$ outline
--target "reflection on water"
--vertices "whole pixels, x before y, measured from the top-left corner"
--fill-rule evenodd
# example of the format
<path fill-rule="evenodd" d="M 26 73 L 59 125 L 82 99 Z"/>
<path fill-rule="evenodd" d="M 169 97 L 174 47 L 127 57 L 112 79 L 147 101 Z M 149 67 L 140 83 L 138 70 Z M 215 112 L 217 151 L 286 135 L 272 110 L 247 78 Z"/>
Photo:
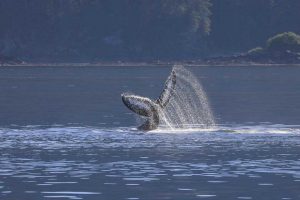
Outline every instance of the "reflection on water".
<path fill-rule="evenodd" d="M 45 127 L 35 126 L 0 128 L 0 199 L 118 199 L 223 199 L 300 199 L 300 127 L 280 125 L 263 124 L 254 126 L 249 125 L 221 126 L 217 129 L 203 130 L 199 129 L 175 131 L 162 130 L 146 133 L 139 132 L 130 128 L 101 129 L 93 127 Z"/>

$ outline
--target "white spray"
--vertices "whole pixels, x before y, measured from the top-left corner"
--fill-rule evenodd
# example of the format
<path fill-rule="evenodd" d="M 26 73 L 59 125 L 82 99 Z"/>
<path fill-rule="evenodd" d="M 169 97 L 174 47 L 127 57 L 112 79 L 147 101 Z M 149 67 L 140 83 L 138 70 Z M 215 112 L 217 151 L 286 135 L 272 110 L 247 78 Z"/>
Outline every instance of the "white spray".
<path fill-rule="evenodd" d="M 210 128 L 215 125 L 215 121 L 210 107 L 209 102 L 200 82 L 198 80 L 192 73 L 182 66 L 173 66 L 176 73 L 176 88 L 174 93 L 170 101 L 164 110 L 160 110 L 160 122 L 162 127 L 166 127 L 171 129 L 180 128 L 184 129 L 199 128 Z"/>

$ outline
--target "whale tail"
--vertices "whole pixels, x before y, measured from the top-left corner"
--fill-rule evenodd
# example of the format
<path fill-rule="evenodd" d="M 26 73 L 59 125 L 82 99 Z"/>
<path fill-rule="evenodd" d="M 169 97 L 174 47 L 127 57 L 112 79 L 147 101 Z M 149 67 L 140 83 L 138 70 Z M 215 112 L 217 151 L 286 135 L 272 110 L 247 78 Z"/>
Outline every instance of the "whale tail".
<path fill-rule="evenodd" d="M 164 108 L 166 107 L 175 91 L 176 79 L 176 74 L 174 69 L 173 69 L 166 82 L 163 90 L 158 99 L 154 101 L 148 98 L 130 94 L 123 94 L 121 95 L 123 103 L 131 110 L 137 114 L 147 118 L 146 122 L 137 128 L 140 130 L 152 130 L 157 128 L 159 124 L 160 117 L 159 114 L 159 110 Z"/>
<path fill-rule="evenodd" d="M 176 79 L 176 74 L 174 68 L 166 81 L 164 88 L 160 96 L 156 101 L 156 103 L 160 105 L 162 108 L 166 107 L 166 106 L 170 100 L 175 91 Z"/>

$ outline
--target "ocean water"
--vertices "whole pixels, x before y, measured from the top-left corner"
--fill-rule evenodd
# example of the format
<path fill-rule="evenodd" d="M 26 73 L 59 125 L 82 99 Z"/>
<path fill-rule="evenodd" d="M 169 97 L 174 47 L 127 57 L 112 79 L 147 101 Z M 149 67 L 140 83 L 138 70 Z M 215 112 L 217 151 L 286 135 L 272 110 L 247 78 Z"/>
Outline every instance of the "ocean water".
<path fill-rule="evenodd" d="M 132 200 L 143 199 L 147 200 L 170 199 L 186 200 L 191 199 L 239 199 L 276 200 L 300 199 L 300 67 L 250 67 L 192 67 L 188 68 L 200 80 L 209 100 L 217 126 L 205 129 L 196 126 L 189 129 L 160 129 L 149 132 L 136 131 L 139 121 L 121 102 L 120 93 L 127 91 L 153 98 L 157 98 L 172 67 L 1 67 L 0 75 L 0 199 L 8 200 L 57 199 L 77 199 L 114 200 L 125 199 Z"/>

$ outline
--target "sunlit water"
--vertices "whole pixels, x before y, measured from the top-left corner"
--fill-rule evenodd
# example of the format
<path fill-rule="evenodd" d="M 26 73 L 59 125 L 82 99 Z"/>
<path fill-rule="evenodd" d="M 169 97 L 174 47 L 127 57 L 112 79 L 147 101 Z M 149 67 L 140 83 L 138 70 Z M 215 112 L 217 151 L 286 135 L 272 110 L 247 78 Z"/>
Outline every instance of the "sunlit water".
<path fill-rule="evenodd" d="M 70 199 L 196 199 L 200 198 L 219 199 L 268 199 L 260 197 L 262 192 L 271 199 L 299 199 L 300 191 L 300 127 L 296 126 L 268 125 L 246 126 L 222 127 L 215 129 L 203 130 L 199 129 L 191 130 L 159 130 L 148 133 L 139 132 L 131 128 L 124 128 L 104 129 L 92 127 L 30 127 L 4 128 L 0 130 L 0 147 L 1 151 L 0 166 L 0 183 L 1 199 L 12 199 L 16 198 L 29 199 L 55 198 Z"/>
<path fill-rule="evenodd" d="M 210 129 L 198 124 L 183 126 L 188 128 L 170 129 L 164 126 L 157 130 L 145 133 L 136 130 L 137 123 L 134 115 L 123 106 L 120 97 L 122 91 L 129 90 L 154 98 L 158 96 L 171 68 L 32 68 L 28 68 L 2 68 L 0 75 L 0 155 L 0 199 L 8 200 L 59 199 L 77 199 L 114 200 L 125 199 L 132 200 L 143 199 L 147 200 L 170 199 L 182 200 L 197 199 L 212 199 L 229 200 L 234 199 L 281 200 L 300 199 L 300 109 L 300 89 L 300 68 L 279 68 L 275 67 L 265 68 L 246 67 L 242 68 L 197 68 L 191 69 L 201 81 L 209 99 L 218 124 Z"/>

